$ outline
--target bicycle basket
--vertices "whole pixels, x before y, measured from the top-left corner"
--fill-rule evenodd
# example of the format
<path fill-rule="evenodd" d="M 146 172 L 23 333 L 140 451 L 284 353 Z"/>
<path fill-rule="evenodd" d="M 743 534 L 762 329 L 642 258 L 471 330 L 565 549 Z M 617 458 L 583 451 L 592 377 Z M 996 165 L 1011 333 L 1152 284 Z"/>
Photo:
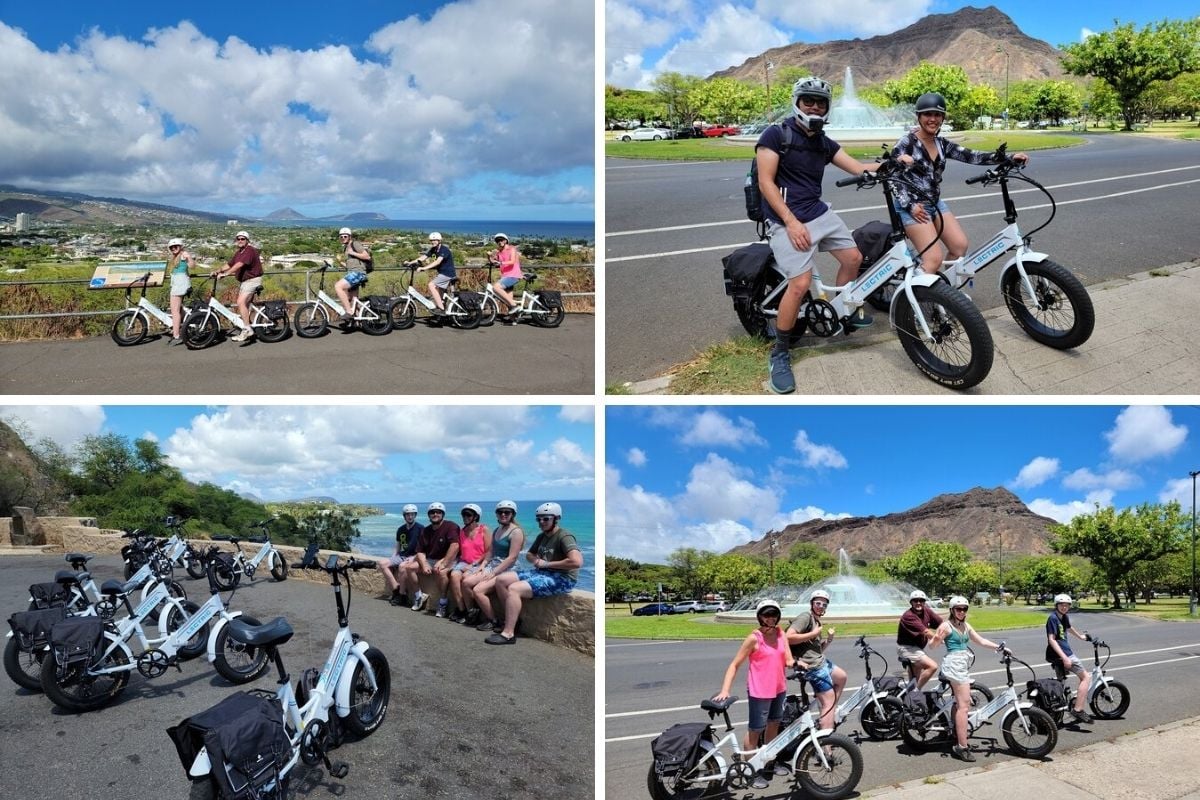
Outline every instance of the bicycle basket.
<path fill-rule="evenodd" d="M 459 302 L 467 311 L 475 311 L 482 309 L 482 303 L 483 295 L 477 292 L 471 291 L 461 291 L 458 295 Z"/>
<path fill-rule="evenodd" d="M 654 739 L 651 744 L 655 772 L 661 776 L 678 774 L 695 766 L 700 754 L 700 741 L 705 740 L 711 742 L 713 736 L 711 726 L 705 723 L 681 723 L 671 727 Z"/>
<path fill-rule="evenodd" d="M 103 637 L 104 622 L 97 616 L 82 616 L 67 618 L 55 623 L 50 631 L 49 640 L 58 664 L 65 665 L 82 662 L 88 664 L 99 650 Z"/>
<path fill-rule="evenodd" d="M 287 319 L 287 305 L 285 300 L 267 300 L 260 303 L 263 310 L 268 319 L 274 320 Z"/>
<path fill-rule="evenodd" d="M 562 296 L 561 292 L 557 291 L 544 290 L 537 293 L 541 301 L 548 309 L 558 309 L 563 307 Z"/>
<path fill-rule="evenodd" d="M 66 609 L 62 604 L 48 608 L 14 613 L 9 617 L 9 624 L 12 629 L 19 650 L 26 652 L 45 645 L 48 640 L 49 633 L 55 624 L 66 618 Z"/>
<path fill-rule="evenodd" d="M 70 591 L 57 582 L 45 582 L 30 585 L 29 590 L 34 609 L 44 609 L 65 604 L 70 596 Z"/>
<path fill-rule="evenodd" d="M 390 309 L 392 301 L 390 297 L 386 296 L 373 295 L 366 298 L 368 305 L 373 312 L 385 314 L 388 313 Z"/>

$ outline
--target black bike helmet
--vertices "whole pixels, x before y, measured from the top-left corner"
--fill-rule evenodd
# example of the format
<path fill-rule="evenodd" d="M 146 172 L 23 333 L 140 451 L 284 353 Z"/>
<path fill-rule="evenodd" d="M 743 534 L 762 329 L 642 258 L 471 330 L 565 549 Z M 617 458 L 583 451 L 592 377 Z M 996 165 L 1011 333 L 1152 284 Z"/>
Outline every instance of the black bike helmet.
<path fill-rule="evenodd" d="M 942 94 L 935 92 L 928 92 L 920 96 L 916 103 L 916 113 L 919 114 L 926 111 L 936 111 L 946 115 L 947 112 L 946 105 L 946 100 Z"/>

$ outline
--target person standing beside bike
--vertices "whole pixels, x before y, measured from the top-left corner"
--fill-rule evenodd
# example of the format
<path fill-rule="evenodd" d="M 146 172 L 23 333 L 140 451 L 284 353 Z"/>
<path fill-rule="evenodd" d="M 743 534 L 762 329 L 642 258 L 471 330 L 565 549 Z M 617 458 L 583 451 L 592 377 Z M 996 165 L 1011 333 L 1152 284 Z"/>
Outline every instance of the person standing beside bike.
<path fill-rule="evenodd" d="M 821 199 L 821 184 L 825 166 L 831 163 L 854 176 L 879 169 L 877 164 L 865 164 L 847 154 L 838 144 L 822 132 L 828 119 L 833 89 L 829 83 L 814 76 L 798 79 L 792 89 L 793 116 L 778 124 L 767 127 L 755 145 L 759 187 L 764 201 L 768 239 L 779 271 L 787 278 L 788 286 L 780 300 L 776 322 L 777 338 L 769 356 L 769 386 L 773 392 L 781 394 L 795 392 L 795 380 L 791 369 L 790 352 L 793 328 L 811 283 L 812 260 L 817 250 L 831 253 L 838 262 L 837 286 L 845 286 L 856 278 L 863 257 L 844 222 Z M 868 327 L 874 320 L 860 312 L 851 323 L 856 327 Z M 785 147 L 784 127 L 788 127 L 791 144 Z"/>
<path fill-rule="evenodd" d="M 168 243 L 168 258 L 166 270 L 170 277 L 170 313 L 172 321 L 172 337 L 169 341 L 169 345 L 173 346 L 184 344 L 181 333 L 183 316 L 182 312 L 183 300 L 191 288 L 189 269 L 193 268 L 193 257 L 185 249 L 182 238 L 172 238 Z"/>
<path fill-rule="evenodd" d="M 936 646 L 945 642 L 947 652 L 941 663 L 940 676 L 950 684 L 955 702 L 954 713 L 954 724 L 956 743 L 952 747 L 952 755 L 965 762 L 974 762 L 975 758 L 969 746 L 967 717 L 971 707 L 971 679 L 969 670 L 975 656 L 968 646 L 973 643 L 996 650 L 1000 646 L 978 634 L 966 619 L 969 608 L 968 600 L 962 596 L 953 596 L 950 601 L 949 618 L 940 625 L 929 645 Z"/>
<path fill-rule="evenodd" d="M 423 265 L 417 271 L 437 269 L 438 273 L 428 284 L 429 294 L 435 306 L 433 313 L 437 316 L 446 316 L 441 292 L 448 288 L 456 276 L 456 271 L 452 254 L 448 246 L 442 244 L 442 236 L 438 231 L 429 234 L 429 247 L 426 253 L 411 261 L 405 263 L 407 267 L 419 263 Z"/>
<path fill-rule="evenodd" d="M 245 325 L 243 330 L 231 337 L 231 341 L 243 342 L 255 336 L 250 319 L 250 304 L 258 288 L 262 286 L 263 267 L 258 250 L 250 245 L 249 234 L 245 231 L 239 231 L 235 237 L 235 245 L 237 249 L 224 268 L 213 273 L 217 278 L 233 274 L 239 281 L 239 287 L 236 308 Z"/>
<path fill-rule="evenodd" d="M 910 608 L 903 613 L 898 623 L 897 640 L 898 659 L 903 663 L 908 661 L 910 673 L 916 678 L 916 687 L 919 691 L 938 670 L 938 664 L 923 650 L 934 637 L 936 629 L 945 621 L 929 607 L 927 595 L 921 590 L 914 590 L 910 595 Z"/>
<path fill-rule="evenodd" d="M 508 240 L 506 234 L 498 233 L 493 237 L 498 249 L 488 257 L 489 264 L 499 267 L 500 271 L 500 277 L 493 285 L 494 292 L 507 304 L 508 310 L 502 317 L 502 321 L 516 323 L 512 313 L 518 305 L 510 291 L 523 276 L 520 265 L 520 253 Z"/>
<path fill-rule="evenodd" d="M 810 595 L 810 610 L 795 617 L 788 626 L 787 639 L 798 668 L 803 669 L 802 678 L 812 685 L 814 694 L 820 706 L 819 729 L 832 730 L 835 726 L 835 710 L 847 680 L 847 673 L 826 657 L 824 653 L 836 634 L 836 627 L 829 627 L 822 641 L 823 626 L 821 618 L 826 614 L 830 600 L 830 594 L 823 589 L 817 589 Z"/>
<path fill-rule="evenodd" d="M 756 605 L 756 617 L 759 627 L 745 638 L 726 671 L 721 689 L 711 700 L 719 702 L 729 697 L 733 682 L 742 663 L 748 661 L 747 690 L 749 701 L 749 719 L 742 749 L 750 752 L 770 742 L 777 735 L 782 718 L 786 694 L 786 668 L 793 666 L 795 662 L 789 650 L 786 637 L 780 629 L 781 608 L 775 600 L 763 599 Z M 752 788 L 763 789 L 769 785 L 767 776 L 761 773 L 755 776 Z M 786 775 L 791 772 L 786 766 L 776 763 L 773 774 Z"/>
<path fill-rule="evenodd" d="M 1079 688 L 1076 697 L 1075 708 L 1070 710 L 1071 717 L 1078 723 L 1091 724 L 1094 720 L 1084 709 L 1091 681 L 1091 677 L 1083 665 L 1080 658 L 1074 654 L 1069 643 L 1069 633 L 1082 641 L 1091 642 L 1089 634 L 1082 634 L 1072 626 L 1068 615 L 1072 604 L 1072 598 L 1066 594 L 1060 594 L 1054 597 L 1055 608 L 1048 617 L 1045 627 L 1047 638 L 1046 659 L 1065 680 L 1067 674 L 1074 673 L 1079 680 Z"/>
<path fill-rule="evenodd" d="M 897 182 L 894 187 L 896 205 L 907 236 L 915 252 L 921 252 L 940 236 L 941 244 L 936 248 L 932 248 L 922 256 L 922 270 L 933 275 L 941 268 L 943 260 L 955 260 L 965 255 L 968 249 L 968 237 L 944 200 L 940 200 L 940 186 L 947 161 L 951 159 L 974 165 L 995 164 L 1001 162 L 997 154 L 965 148 L 939 135 L 946 115 L 946 100 L 939 92 L 921 94 L 916 103 L 917 126 L 897 141 L 892 150 L 894 156 L 909 156 L 913 161 L 906 178 L 927 197 L 936 199 L 936 205 L 917 194 L 914 188 Z M 1029 159 L 1025 153 L 1016 153 L 1009 158 L 1024 164 Z M 935 225 L 933 218 L 935 211 L 943 217 L 940 225 Z M 945 259 L 936 257 L 944 249 Z"/>
<path fill-rule="evenodd" d="M 340 326 L 345 331 L 353 326 L 354 308 L 354 300 L 357 296 L 359 287 L 367 282 L 367 274 L 373 270 L 373 262 L 370 250 L 352 238 L 351 228 L 343 227 L 339 232 L 347 274 L 335 283 L 335 291 L 343 307 L 344 315 Z"/>

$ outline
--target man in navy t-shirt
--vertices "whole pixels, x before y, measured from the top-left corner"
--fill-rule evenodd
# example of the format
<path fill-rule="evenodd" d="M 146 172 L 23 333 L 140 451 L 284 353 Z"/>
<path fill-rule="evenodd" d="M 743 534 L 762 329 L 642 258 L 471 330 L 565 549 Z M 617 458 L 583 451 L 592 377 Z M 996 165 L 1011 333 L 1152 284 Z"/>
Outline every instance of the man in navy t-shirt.
<path fill-rule="evenodd" d="M 1081 633 L 1072 627 L 1068 614 L 1072 604 L 1070 595 L 1060 594 L 1055 597 L 1055 610 L 1048 616 L 1045 628 L 1047 637 L 1046 659 L 1064 675 L 1072 672 L 1079 678 L 1079 687 L 1074 708 L 1070 712 L 1075 721 L 1086 724 L 1094 721 L 1084 710 L 1084 706 L 1090 686 L 1090 676 L 1078 656 L 1073 654 L 1069 641 L 1069 633 L 1084 641 L 1090 641 L 1090 636 Z"/>
<path fill-rule="evenodd" d="M 445 316 L 445 311 L 441 294 L 450 286 L 452 281 L 457 276 L 452 254 L 448 246 L 442 244 L 442 235 L 438 232 L 432 232 L 429 236 L 429 247 L 427 252 L 407 264 L 422 263 L 418 271 L 437 269 L 438 273 L 428 284 L 430 296 L 435 305 L 434 314 L 438 316 Z"/>

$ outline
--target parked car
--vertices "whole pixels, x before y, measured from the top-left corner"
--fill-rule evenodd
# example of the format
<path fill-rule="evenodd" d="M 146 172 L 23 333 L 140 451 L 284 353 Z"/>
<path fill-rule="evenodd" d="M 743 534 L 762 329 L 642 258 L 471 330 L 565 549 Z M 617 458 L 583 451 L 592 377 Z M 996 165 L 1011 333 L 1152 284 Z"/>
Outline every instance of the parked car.
<path fill-rule="evenodd" d="M 641 127 L 621 133 L 618 138 L 622 141 L 635 141 L 662 140 L 671 138 L 672 133 L 669 129 L 661 128 Z"/>
<path fill-rule="evenodd" d="M 710 602 L 703 604 L 703 611 L 714 613 L 723 612 L 728 610 L 728 604 L 723 601 L 717 601 L 715 602 Z"/>
<path fill-rule="evenodd" d="M 703 604 L 698 601 L 692 600 L 683 601 L 674 605 L 673 613 L 700 613 L 705 610 Z"/>
<path fill-rule="evenodd" d="M 703 134 L 702 131 L 692 126 L 683 126 L 672 130 L 672 138 L 677 139 L 702 138 Z"/>
<path fill-rule="evenodd" d="M 674 605 L 666 603 L 652 603 L 636 609 L 632 612 L 634 616 L 659 615 L 659 614 L 668 615 L 674 613 Z"/>
<path fill-rule="evenodd" d="M 741 131 L 740 127 L 727 125 L 713 125 L 703 129 L 703 135 L 706 137 L 720 137 L 739 134 Z"/>

